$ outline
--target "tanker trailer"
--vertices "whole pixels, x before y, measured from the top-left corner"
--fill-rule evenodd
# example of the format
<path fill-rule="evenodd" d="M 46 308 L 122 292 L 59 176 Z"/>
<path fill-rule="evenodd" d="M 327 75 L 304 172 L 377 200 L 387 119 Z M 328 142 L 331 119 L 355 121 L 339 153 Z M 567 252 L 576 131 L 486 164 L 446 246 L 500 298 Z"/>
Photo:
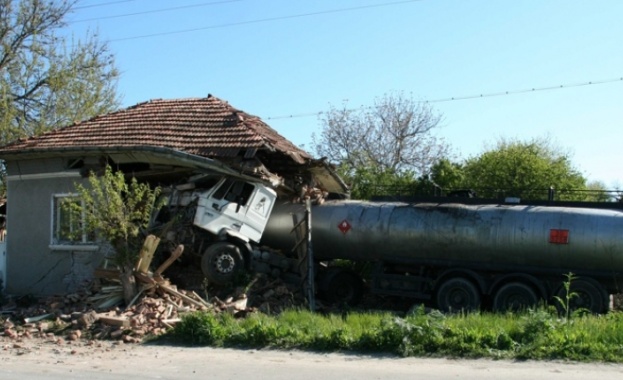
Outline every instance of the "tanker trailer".
<path fill-rule="evenodd" d="M 500 311 L 529 307 L 542 301 L 551 302 L 554 296 L 564 297 L 566 293 L 563 283 L 570 272 L 576 275 L 569 289 L 579 295 L 571 299 L 574 308 L 585 308 L 596 313 L 606 312 L 609 304 L 608 294 L 618 293 L 623 280 L 623 210 L 513 204 L 470 204 L 447 201 L 440 203 L 415 203 L 348 201 L 327 201 L 312 208 L 312 240 L 314 257 L 319 262 L 343 259 L 374 264 L 369 286 L 373 293 L 412 297 L 431 302 L 442 310 L 470 310 L 488 306 Z M 275 206 L 260 243 L 286 250 L 293 246 L 291 213 L 301 212 L 301 205 L 279 203 Z M 318 280 L 318 287 L 334 297 L 353 297 L 359 294 L 359 280 L 352 274 L 333 271 Z"/>

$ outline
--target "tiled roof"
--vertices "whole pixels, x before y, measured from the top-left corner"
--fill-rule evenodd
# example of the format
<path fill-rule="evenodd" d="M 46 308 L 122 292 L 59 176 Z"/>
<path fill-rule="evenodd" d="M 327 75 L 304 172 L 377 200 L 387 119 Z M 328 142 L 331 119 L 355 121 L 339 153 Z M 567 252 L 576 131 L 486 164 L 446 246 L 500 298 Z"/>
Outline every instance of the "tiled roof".
<path fill-rule="evenodd" d="M 166 100 L 159 99 L 141 103 L 120 111 L 104 115 L 38 136 L 20 140 L 0 148 L 0 154 L 23 153 L 30 151 L 39 151 L 62 149 L 154 147 L 162 147 L 211 158 L 225 158 L 243 155 L 249 158 L 254 156 L 256 151 L 265 150 L 271 151 L 275 150 L 290 156 L 296 163 L 303 163 L 312 157 L 280 135 L 257 117 L 234 108 L 224 101 L 208 94 L 207 98 L 197 98 Z"/>

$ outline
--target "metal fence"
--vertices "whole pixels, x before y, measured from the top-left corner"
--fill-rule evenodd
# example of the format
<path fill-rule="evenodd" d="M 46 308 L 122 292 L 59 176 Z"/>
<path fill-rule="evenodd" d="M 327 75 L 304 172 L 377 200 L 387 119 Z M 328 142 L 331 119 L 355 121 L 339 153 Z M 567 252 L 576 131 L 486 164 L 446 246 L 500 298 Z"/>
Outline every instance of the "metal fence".
<path fill-rule="evenodd" d="M 416 197 L 420 196 L 433 197 L 448 197 L 481 198 L 499 200 L 501 201 L 510 198 L 516 198 L 526 201 L 569 201 L 592 202 L 623 202 L 623 190 L 583 190 L 561 189 L 550 188 L 544 189 L 500 189 L 496 188 L 446 189 L 434 186 L 386 186 L 381 185 L 373 187 L 372 199 L 380 197 Z"/>

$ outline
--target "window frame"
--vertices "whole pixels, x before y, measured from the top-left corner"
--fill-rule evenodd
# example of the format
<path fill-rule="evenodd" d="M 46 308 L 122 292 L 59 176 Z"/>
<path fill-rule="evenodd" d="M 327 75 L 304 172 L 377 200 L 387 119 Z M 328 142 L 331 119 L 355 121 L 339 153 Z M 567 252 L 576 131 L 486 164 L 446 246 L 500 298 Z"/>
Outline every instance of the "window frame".
<path fill-rule="evenodd" d="M 51 205 L 51 211 L 50 240 L 49 248 L 53 250 L 87 251 L 94 251 L 99 249 L 99 245 L 97 244 L 95 235 L 91 236 L 85 231 L 83 231 L 79 240 L 73 241 L 60 238 L 60 227 L 62 215 L 62 209 L 61 205 L 62 200 L 72 198 L 84 204 L 84 200 L 80 199 L 79 193 L 59 193 L 57 194 L 52 194 Z M 84 212 L 81 216 L 81 224 L 84 225 L 85 217 Z"/>

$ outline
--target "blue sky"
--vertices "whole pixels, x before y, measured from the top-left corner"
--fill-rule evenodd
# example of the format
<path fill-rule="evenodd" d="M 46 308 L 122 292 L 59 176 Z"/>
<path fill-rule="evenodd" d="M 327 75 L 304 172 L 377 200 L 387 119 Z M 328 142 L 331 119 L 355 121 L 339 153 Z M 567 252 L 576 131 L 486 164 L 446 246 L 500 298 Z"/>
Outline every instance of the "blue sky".
<path fill-rule="evenodd" d="M 418 100 L 428 100 L 444 120 L 437 132 L 451 146 L 458 160 L 477 155 L 501 138 L 521 139 L 546 138 L 571 155 L 574 166 L 591 181 L 603 181 L 608 188 L 623 187 L 622 155 L 623 95 L 623 1 L 617 0 L 305 0 L 80 0 L 70 19 L 69 29 L 80 37 L 86 29 L 97 30 L 102 40 L 108 40 L 122 74 L 119 85 L 124 107 L 155 98 L 205 97 L 209 93 L 229 102 L 232 106 L 258 116 L 291 141 L 311 152 L 311 135 L 322 130 L 317 114 L 346 101 L 349 107 L 368 106 L 388 92 L 401 92 Z M 477 97 L 506 92 L 510 95 Z M 471 99 L 439 101 L 466 97 Z"/>

